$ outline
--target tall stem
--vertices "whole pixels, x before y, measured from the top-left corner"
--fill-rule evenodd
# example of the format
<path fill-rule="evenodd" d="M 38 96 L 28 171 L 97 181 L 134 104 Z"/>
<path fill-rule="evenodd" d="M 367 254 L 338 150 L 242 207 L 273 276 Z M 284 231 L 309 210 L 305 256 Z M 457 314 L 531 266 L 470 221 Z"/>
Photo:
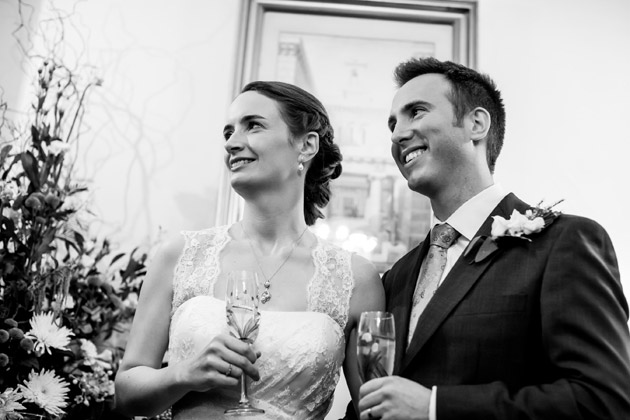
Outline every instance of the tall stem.
<path fill-rule="evenodd" d="M 248 393 L 247 388 L 247 384 L 246 380 L 247 380 L 245 373 L 242 373 L 241 376 L 240 387 L 241 385 L 241 395 L 239 403 L 240 406 L 249 406 Z"/>

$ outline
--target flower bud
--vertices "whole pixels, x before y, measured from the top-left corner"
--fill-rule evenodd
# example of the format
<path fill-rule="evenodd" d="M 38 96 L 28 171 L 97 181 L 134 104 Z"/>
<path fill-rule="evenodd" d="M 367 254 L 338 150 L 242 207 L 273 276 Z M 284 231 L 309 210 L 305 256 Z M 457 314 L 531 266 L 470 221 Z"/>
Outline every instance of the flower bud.
<path fill-rule="evenodd" d="M 24 337 L 20 342 L 20 347 L 25 350 L 25 351 L 30 352 L 33 350 L 34 346 L 33 340 L 27 337 Z"/>
<path fill-rule="evenodd" d="M 61 202 L 60 198 L 53 194 L 49 193 L 50 194 L 47 194 L 44 201 L 54 209 L 58 207 Z"/>
<path fill-rule="evenodd" d="M 35 197 L 42 202 L 44 201 L 45 195 L 40 192 L 33 192 L 31 195 Z"/>
<path fill-rule="evenodd" d="M 8 365 L 9 363 L 9 357 L 4 353 L 0 353 L 0 367 L 4 367 Z"/>
<path fill-rule="evenodd" d="M 92 275 L 87 278 L 87 284 L 93 286 L 97 287 L 101 286 L 102 282 L 102 281 L 99 276 L 95 275 Z"/>
<path fill-rule="evenodd" d="M 11 327 L 17 327 L 18 325 L 18 324 L 15 320 L 11 318 L 8 318 L 3 322 L 7 325 Z"/>
<path fill-rule="evenodd" d="M 31 195 L 24 201 L 25 206 L 36 210 L 41 209 L 42 205 L 42 202 L 36 197 L 32 195 Z"/>
<path fill-rule="evenodd" d="M 17 339 L 21 339 L 20 340 L 24 337 L 24 333 L 20 328 L 14 327 L 9 330 L 9 334 L 11 338 Z"/>
<path fill-rule="evenodd" d="M 5 329 L 0 329 L 0 344 L 3 343 L 7 342 L 9 340 L 10 336 L 8 332 L 9 331 L 3 330 Z"/>
<path fill-rule="evenodd" d="M 109 295 L 110 299 L 115 306 L 120 309 L 124 309 L 124 305 L 122 301 L 119 297 L 114 294 Z"/>

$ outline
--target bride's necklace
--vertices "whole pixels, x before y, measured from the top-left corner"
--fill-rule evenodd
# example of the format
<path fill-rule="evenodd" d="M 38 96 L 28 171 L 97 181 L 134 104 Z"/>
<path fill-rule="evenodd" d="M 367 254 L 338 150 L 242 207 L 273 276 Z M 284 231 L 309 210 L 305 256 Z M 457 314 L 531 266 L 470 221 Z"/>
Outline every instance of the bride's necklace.
<path fill-rule="evenodd" d="M 253 242 L 245 230 L 243 225 L 241 221 L 240 225 L 249 245 L 259 270 L 263 276 L 265 280 L 263 284 L 265 290 L 261 293 L 260 298 L 261 302 L 265 304 L 271 299 L 271 295 L 269 290 L 271 286 L 271 281 L 273 278 L 288 261 L 297 246 L 308 229 L 308 225 L 300 235 L 293 243 L 290 251 L 282 262 L 269 278 L 266 276 L 262 268 L 254 247 Z"/>

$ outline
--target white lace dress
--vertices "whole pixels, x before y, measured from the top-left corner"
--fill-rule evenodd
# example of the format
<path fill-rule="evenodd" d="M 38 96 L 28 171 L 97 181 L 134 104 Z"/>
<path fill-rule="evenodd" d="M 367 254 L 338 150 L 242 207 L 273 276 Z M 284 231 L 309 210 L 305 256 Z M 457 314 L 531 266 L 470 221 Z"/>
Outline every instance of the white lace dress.
<path fill-rule="evenodd" d="M 308 310 L 304 312 L 282 312 L 261 310 L 261 319 L 258 337 L 254 345 L 262 354 L 256 363 L 261 377 L 260 381 L 249 383 L 249 395 L 253 405 L 265 410 L 265 414 L 249 418 L 280 419 L 324 419 L 331 406 L 334 392 L 345 355 L 344 329 L 347 321 L 349 302 L 354 284 L 350 253 L 319 239 L 312 253 L 315 272 L 308 284 Z M 227 225 L 195 232 L 184 232 L 186 244 L 175 271 L 173 305 L 170 328 L 169 363 L 175 364 L 200 352 L 217 334 L 228 334 L 224 301 L 213 297 L 214 284 L 221 271 L 219 255 L 230 240 Z M 207 393 L 189 393 L 174 405 L 172 412 L 174 419 L 224 419 L 224 409 L 238 405 L 240 387 L 228 389 L 215 389 Z"/>

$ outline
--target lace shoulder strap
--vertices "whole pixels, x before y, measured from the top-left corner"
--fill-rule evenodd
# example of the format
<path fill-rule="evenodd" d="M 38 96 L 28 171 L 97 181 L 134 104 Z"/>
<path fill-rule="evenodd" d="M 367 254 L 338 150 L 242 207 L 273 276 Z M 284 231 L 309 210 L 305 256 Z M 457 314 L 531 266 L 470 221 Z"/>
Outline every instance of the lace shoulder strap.
<path fill-rule="evenodd" d="M 313 259 L 315 267 L 315 273 L 308 287 L 308 302 L 309 310 L 329 314 L 344 330 L 348 319 L 350 298 L 354 287 L 354 279 L 351 264 L 352 253 L 337 246 L 322 240 L 318 238 L 318 243 L 313 252 Z"/>
<path fill-rule="evenodd" d="M 179 306 L 190 298 L 200 295 L 212 295 L 215 283 L 220 270 L 219 255 L 229 241 L 228 226 L 219 226 L 199 231 L 185 231 L 181 232 L 185 239 L 184 248 L 174 271 L 173 286 L 173 295 L 171 315 L 176 311 Z"/>

